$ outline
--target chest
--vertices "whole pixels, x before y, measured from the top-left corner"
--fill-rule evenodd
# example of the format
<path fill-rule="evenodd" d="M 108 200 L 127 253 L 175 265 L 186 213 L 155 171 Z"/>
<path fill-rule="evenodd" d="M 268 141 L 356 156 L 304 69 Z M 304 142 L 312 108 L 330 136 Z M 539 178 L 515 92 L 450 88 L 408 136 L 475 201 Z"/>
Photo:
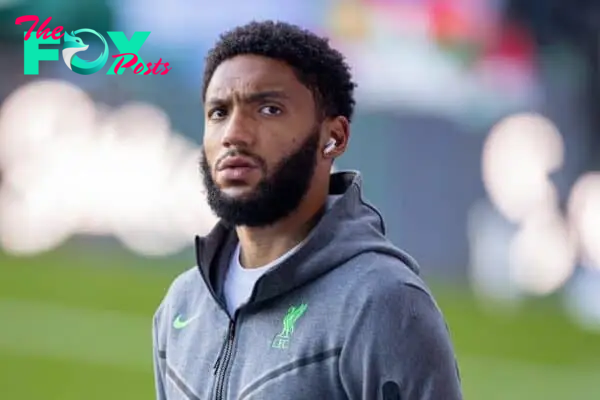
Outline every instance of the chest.
<path fill-rule="evenodd" d="M 297 399 L 316 398 L 345 399 L 338 372 L 339 357 L 345 336 L 348 320 L 342 311 L 325 302 L 321 303 L 312 298 L 310 303 L 301 297 L 296 297 L 265 306 L 255 312 L 240 312 L 233 323 L 223 311 L 210 313 L 184 329 L 175 332 L 169 337 L 167 363 L 172 371 L 169 387 L 170 399 L 265 399 L 276 398 Z"/>

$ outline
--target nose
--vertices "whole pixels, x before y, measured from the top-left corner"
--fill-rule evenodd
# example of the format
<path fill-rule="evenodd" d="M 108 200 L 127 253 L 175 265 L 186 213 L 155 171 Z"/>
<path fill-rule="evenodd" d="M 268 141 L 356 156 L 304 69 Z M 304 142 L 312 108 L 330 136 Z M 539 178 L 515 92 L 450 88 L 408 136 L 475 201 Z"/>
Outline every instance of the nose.
<path fill-rule="evenodd" d="M 222 145 L 227 148 L 236 147 L 243 148 L 247 148 L 252 146 L 256 137 L 254 124 L 252 118 L 246 117 L 241 110 L 235 110 L 230 116 L 227 122 L 224 133 L 222 137 Z"/>

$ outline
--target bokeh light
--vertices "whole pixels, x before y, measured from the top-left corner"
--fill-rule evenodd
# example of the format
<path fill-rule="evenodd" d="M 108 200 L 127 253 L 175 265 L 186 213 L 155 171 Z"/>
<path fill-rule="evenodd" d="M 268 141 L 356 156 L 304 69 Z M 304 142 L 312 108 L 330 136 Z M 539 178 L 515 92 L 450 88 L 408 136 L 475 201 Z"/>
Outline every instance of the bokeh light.
<path fill-rule="evenodd" d="M 556 209 L 549 208 L 540 210 L 530 215 L 521 226 L 519 231 L 513 238 L 510 248 L 510 271 L 514 282 L 525 292 L 537 295 L 547 295 L 562 287 L 573 274 L 577 257 L 577 249 L 576 242 L 567 224 Z"/>
<path fill-rule="evenodd" d="M 0 115 L 0 155 L 5 178 L 0 195 L 0 242 L 7 252 L 29 254 L 51 249 L 75 234 L 115 235 L 130 249 L 148 256 L 168 255 L 189 246 L 191 235 L 206 233 L 216 221 L 203 196 L 198 166 L 199 148 L 172 130 L 169 119 L 163 111 L 149 104 L 131 103 L 114 110 L 96 104 L 81 90 L 70 84 L 55 80 L 32 83 L 17 90 L 5 103 Z"/>
<path fill-rule="evenodd" d="M 564 146 L 559 132 L 551 121 L 540 115 L 527 113 L 511 116 L 501 121 L 493 127 L 486 141 L 483 152 L 482 169 L 484 185 L 494 205 L 512 222 L 522 222 L 533 210 L 550 206 L 558 200 L 555 186 L 549 181 L 548 174 L 562 166 Z"/>
<path fill-rule="evenodd" d="M 578 234 L 581 247 L 582 255 L 585 259 L 589 260 L 589 264 L 600 269 L 600 173 L 596 172 L 591 172 L 585 174 L 579 178 L 573 187 L 569 198 L 568 207 L 569 218 L 573 227 Z"/>

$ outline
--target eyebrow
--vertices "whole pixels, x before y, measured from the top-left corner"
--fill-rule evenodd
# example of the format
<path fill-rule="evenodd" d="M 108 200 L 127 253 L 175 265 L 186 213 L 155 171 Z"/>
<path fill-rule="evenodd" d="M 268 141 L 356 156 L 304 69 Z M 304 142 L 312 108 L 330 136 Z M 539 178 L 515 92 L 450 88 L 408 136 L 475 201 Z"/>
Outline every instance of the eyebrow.
<path fill-rule="evenodd" d="M 289 99 L 289 96 L 285 92 L 278 90 L 272 90 L 268 91 L 264 91 L 251 93 L 239 97 L 242 103 L 256 103 L 268 100 L 278 99 L 282 100 Z M 231 103 L 231 97 L 224 98 L 212 97 L 206 101 L 206 105 L 209 106 L 222 105 Z"/>

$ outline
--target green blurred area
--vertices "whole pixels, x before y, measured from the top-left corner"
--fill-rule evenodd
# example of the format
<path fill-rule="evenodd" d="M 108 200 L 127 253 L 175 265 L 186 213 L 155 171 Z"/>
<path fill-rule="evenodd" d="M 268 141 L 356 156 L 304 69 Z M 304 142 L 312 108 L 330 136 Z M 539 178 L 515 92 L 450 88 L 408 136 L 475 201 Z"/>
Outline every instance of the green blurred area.
<path fill-rule="evenodd" d="M 31 258 L 16 258 L 0 254 L 0 391 L 3 399 L 24 400 L 43 398 L 52 400 L 113 399 L 144 400 L 154 398 L 153 387 L 150 330 L 152 314 L 173 278 L 192 264 L 182 260 L 141 259 L 124 252 L 80 249 L 62 250 Z M 578 330 L 560 312 L 552 300 L 531 302 L 514 313 L 493 315 L 484 313 L 466 289 L 434 286 L 436 296 L 449 324 L 458 355 L 466 399 L 505 400 L 600 399 L 600 336 Z"/>

